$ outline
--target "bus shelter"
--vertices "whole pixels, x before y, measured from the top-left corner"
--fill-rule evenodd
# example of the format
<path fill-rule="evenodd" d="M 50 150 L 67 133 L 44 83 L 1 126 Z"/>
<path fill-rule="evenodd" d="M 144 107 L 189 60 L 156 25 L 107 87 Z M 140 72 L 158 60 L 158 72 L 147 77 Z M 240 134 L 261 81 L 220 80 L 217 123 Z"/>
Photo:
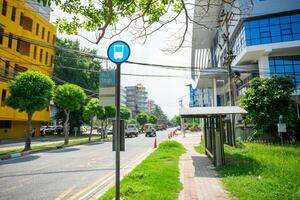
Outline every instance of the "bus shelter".
<path fill-rule="evenodd" d="M 228 120 L 226 120 L 226 116 L 231 115 L 241 114 L 245 114 L 248 112 L 243 109 L 237 106 L 222 106 L 218 107 L 199 107 L 185 108 L 181 108 L 179 112 L 182 119 L 189 118 L 203 118 L 203 132 L 205 144 L 205 151 L 207 156 L 211 157 L 215 166 L 219 166 L 225 163 L 224 148 L 224 141 L 228 141 L 232 138 L 236 138 L 231 134 L 236 134 L 228 130 Z"/>

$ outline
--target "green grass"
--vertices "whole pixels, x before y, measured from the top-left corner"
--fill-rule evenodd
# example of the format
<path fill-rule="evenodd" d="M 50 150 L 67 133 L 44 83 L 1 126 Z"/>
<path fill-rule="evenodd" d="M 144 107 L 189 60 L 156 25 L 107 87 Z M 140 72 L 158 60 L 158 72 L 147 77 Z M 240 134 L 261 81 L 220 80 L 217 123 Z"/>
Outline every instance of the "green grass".
<path fill-rule="evenodd" d="M 43 150 L 50 148 L 52 148 L 58 146 L 62 146 L 64 142 L 62 140 L 61 142 L 57 142 L 45 145 L 36 145 L 32 146 L 32 148 L 31 152 L 33 152 Z M 88 138 L 78 139 L 77 139 L 74 138 L 69 140 L 69 144 L 66 146 L 73 145 L 77 145 L 81 144 L 88 143 Z M 0 156 L 7 155 L 7 154 L 20 153 L 23 151 L 23 148 L 18 148 L 14 149 L 6 150 L 1 150 L 0 152 Z M 100 139 L 100 135 L 99 137 L 92 137 L 92 141 L 94 141 Z M 64 138 L 61 139 L 64 140 Z"/>
<path fill-rule="evenodd" d="M 199 145 L 194 147 L 195 150 L 200 154 L 205 154 L 205 147 L 204 140 L 202 140 Z"/>
<path fill-rule="evenodd" d="M 261 144 L 253 144 L 249 143 L 244 146 L 244 148 L 233 148 L 225 145 L 225 153 L 226 163 L 224 166 L 217 168 L 225 187 L 232 195 L 241 200 L 247 199 L 248 200 L 280 200 L 291 199 L 300 200 L 300 146 L 285 146 Z"/>
<path fill-rule="evenodd" d="M 185 152 L 184 147 L 180 143 L 173 141 L 167 141 L 160 144 L 158 149 L 149 156 L 139 165 L 121 181 L 121 198 L 128 200 L 135 200 L 139 199 L 146 200 L 173 200 L 177 199 L 179 193 L 182 188 L 182 185 L 179 178 L 179 156 Z M 114 198 L 114 188 L 112 188 L 102 196 L 99 200 L 110 200 Z"/>

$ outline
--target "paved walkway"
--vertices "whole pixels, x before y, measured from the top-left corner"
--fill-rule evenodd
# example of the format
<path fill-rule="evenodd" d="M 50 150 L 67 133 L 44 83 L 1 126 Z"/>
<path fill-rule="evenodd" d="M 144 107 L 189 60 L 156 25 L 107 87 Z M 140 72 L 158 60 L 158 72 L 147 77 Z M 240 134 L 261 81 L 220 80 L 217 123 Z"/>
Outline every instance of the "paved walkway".
<path fill-rule="evenodd" d="M 180 194 L 179 199 L 182 200 L 226 200 L 233 199 L 227 193 L 224 189 L 220 180 L 218 177 L 213 165 L 209 159 L 206 155 L 201 155 L 194 150 L 194 146 L 198 145 L 200 141 L 200 133 L 187 133 L 184 139 L 180 134 L 175 140 L 182 143 L 185 147 L 187 151 L 181 156 L 180 161 L 180 177 L 183 184 L 183 189 Z"/>

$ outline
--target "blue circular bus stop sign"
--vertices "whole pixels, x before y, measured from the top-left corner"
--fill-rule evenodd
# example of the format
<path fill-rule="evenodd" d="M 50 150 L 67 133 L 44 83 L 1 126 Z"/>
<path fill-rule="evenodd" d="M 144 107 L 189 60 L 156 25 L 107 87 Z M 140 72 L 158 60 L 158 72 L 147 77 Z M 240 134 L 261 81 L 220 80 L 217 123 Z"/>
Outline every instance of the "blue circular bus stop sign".
<path fill-rule="evenodd" d="M 128 44 L 126 42 L 122 41 L 116 41 L 111 44 L 110 45 L 107 51 L 107 53 L 109 60 L 117 64 L 119 64 L 124 62 L 129 58 L 130 54 L 130 48 Z"/>

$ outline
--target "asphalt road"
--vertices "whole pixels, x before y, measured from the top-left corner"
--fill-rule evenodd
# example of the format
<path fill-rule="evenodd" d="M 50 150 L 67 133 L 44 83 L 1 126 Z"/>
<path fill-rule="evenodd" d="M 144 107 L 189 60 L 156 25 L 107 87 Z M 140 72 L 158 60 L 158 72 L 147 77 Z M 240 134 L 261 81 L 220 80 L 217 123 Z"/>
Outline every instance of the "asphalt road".
<path fill-rule="evenodd" d="M 95 193 L 106 185 L 103 183 L 109 181 L 114 181 L 113 177 L 115 162 L 115 155 L 112 151 L 112 142 L 106 142 L 104 143 L 98 143 L 82 145 L 39 153 L 4 161 L 0 161 L 0 199 L 26 200 L 43 199 L 86 199 L 90 198 L 86 194 L 91 193 Z M 125 170 L 135 165 L 137 161 L 142 159 L 145 155 L 148 152 L 153 148 L 154 138 L 145 137 L 143 133 L 136 138 L 130 138 L 126 139 L 126 151 L 121 153 L 121 168 Z M 157 137 L 158 143 L 167 139 L 167 134 L 170 130 L 158 132 Z"/>

